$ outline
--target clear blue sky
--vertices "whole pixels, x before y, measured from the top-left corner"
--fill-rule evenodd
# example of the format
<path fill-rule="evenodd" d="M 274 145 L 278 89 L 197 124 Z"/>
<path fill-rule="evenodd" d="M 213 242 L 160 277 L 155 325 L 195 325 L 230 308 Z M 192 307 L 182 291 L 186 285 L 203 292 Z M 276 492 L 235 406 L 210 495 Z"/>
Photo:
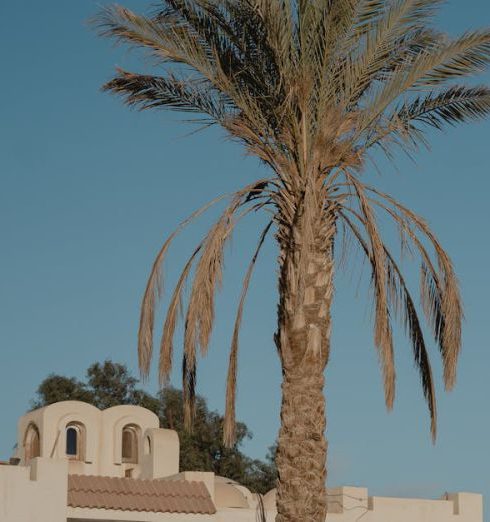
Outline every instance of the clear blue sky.
<path fill-rule="evenodd" d="M 232 190 L 264 174 L 260 166 L 215 130 L 186 137 L 191 128 L 180 125 L 175 114 L 131 112 L 99 89 L 116 65 L 141 69 L 135 55 L 97 38 L 85 23 L 98 7 L 94 1 L 1 2 L 0 19 L 2 77 L 0 103 L 0 224 L 2 248 L 0 276 L 0 458 L 7 458 L 14 443 L 17 418 L 25 411 L 38 383 L 51 372 L 80 377 L 89 364 L 109 357 L 127 364 L 136 373 L 136 336 L 139 305 L 149 268 L 158 247 L 177 222 L 216 194 Z M 330 484 L 367 485 L 373 494 L 436 496 L 446 491 L 463 490 L 482 492 L 490 498 L 490 407 L 488 302 L 490 253 L 488 228 L 490 224 L 488 150 L 490 122 L 457 128 L 432 137 L 432 151 L 419 154 L 417 165 L 401 157 L 398 172 L 382 161 L 384 175 L 374 181 L 426 217 L 453 258 L 460 280 L 465 303 L 464 344 L 457 389 L 445 396 L 440 385 L 441 370 L 436 349 L 431 345 L 438 382 L 440 436 L 436 446 L 431 445 L 428 420 L 406 339 L 397 334 L 398 392 L 394 414 L 385 413 L 364 286 L 357 288 L 358 272 L 338 277 L 331 363 L 326 374 Z M 276 271 L 274 245 L 269 242 L 259 262 L 247 305 L 241 343 L 238 413 L 255 434 L 245 449 L 252 456 L 263 457 L 278 430 L 280 371 L 271 337 L 275 327 Z M 217 322 L 209 357 L 200 363 L 199 392 L 208 398 L 211 407 L 222 411 L 231 325 L 241 278 L 255 243 L 254 229 L 263 221 L 254 218 L 239 229 L 227 258 L 226 284 L 218 300 Z M 484 0 L 452 1 L 444 8 L 441 24 L 452 33 L 490 24 L 490 4 Z M 207 217 L 177 242 L 165 270 L 170 282 L 175 282 L 176 271 L 209 221 Z M 125 4 L 135 8 L 146 3 L 133 1 Z M 157 382 L 152 378 L 148 389 L 154 390 Z"/>

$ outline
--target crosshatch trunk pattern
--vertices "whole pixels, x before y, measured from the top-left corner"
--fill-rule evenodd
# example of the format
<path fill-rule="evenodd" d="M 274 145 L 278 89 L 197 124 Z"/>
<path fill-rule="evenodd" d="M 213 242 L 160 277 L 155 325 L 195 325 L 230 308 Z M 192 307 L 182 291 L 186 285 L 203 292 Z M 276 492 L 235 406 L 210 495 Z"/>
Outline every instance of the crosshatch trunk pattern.
<path fill-rule="evenodd" d="M 293 231 L 294 245 L 292 249 L 281 248 L 280 300 L 278 314 L 278 331 L 276 341 L 281 358 L 283 374 L 281 416 L 281 427 L 278 441 L 277 464 L 279 477 L 277 495 L 278 514 L 275 522 L 324 522 L 327 509 L 326 486 L 326 465 L 327 443 L 325 437 L 325 425 L 324 370 L 328 361 L 330 332 L 330 309 L 333 291 L 333 239 L 335 232 L 335 217 L 333 213 L 329 217 L 318 220 L 318 226 L 313 228 L 313 244 L 305 245 L 302 241 L 306 235 L 302 233 L 301 227 Z"/>

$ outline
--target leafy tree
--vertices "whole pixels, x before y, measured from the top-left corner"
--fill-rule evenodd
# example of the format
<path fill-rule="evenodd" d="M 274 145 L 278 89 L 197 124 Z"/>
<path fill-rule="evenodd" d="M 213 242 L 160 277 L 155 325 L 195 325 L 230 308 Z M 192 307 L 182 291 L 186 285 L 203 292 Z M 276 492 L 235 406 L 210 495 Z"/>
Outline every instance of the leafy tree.
<path fill-rule="evenodd" d="M 469 31 L 454 39 L 434 29 L 432 20 L 442 0 L 162 0 L 156 10 L 144 17 L 118 5 L 104 9 L 98 19 L 103 35 L 148 51 L 160 72 L 150 75 L 120 70 L 103 88 L 123 98 L 128 105 L 143 109 L 168 109 L 191 113 L 206 124 L 219 124 L 229 136 L 270 167 L 270 177 L 253 182 L 234 193 L 220 218 L 199 244 L 184 268 L 170 301 L 161 343 L 160 372 L 163 383 L 171 371 L 174 331 L 186 281 L 192 273 L 193 283 L 185 310 L 183 385 L 187 423 L 192 422 L 197 350 L 206 353 L 214 318 L 214 293 L 221 280 L 224 250 L 238 221 L 248 213 L 262 209 L 271 220 L 259 234 L 259 243 L 246 275 L 231 346 L 224 437 L 231 446 L 236 436 L 234 425 L 238 336 L 244 300 L 253 266 L 266 234 L 274 229 L 279 261 L 279 297 L 276 342 L 283 373 L 281 421 L 277 453 L 278 481 L 278 522 L 305 520 L 324 522 L 326 511 L 326 462 L 324 372 L 329 358 L 334 267 L 343 268 L 335 254 L 353 243 L 364 253 L 371 268 L 374 308 L 374 344 L 379 353 L 388 410 L 394 405 L 395 379 L 392 319 L 398 317 L 408 333 L 430 414 L 432 437 L 436 436 L 436 410 L 432 372 L 417 308 L 402 273 L 397 256 L 387 248 L 380 230 L 380 213 L 399 228 L 402 243 L 421 256 L 421 306 L 443 357 L 445 388 L 453 388 L 461 342 L 461 301 L 451 260 L 423 219 L 365 179 L 369 155 L 375 146 L 391 156 L 396 145 L 409 152 L 425 142 L 424 130 L 482 118 L 490 112 L 490 90 L 485 86 L 469 86 L 455 81 L 480 72 L 490 61 L 490 30 Z M 160 269 L 172 239 L 182 228 L 208 208 L 211 202 L 182 223 L 165 243 L 154 264 L 143 300 L 139 333 L 140 369 L 146 374 L 150 370 L 155 308 L 159 297 Z M 342 233 L 354 240 L 342 242 Z"/>
<path fill-rule="evenodd" d="M 277 449 L 277 445 L 273 445 L 269 449 L 268 453 L 267 453 L 265 462 L 257 459 L 251 461 L 247 475 L 243 480 L 243 484 L 253 490 L 261 492 L 266 492 L 270 490 L 272 485 L 276 486 L 277 476 L 277 470 L 275 465 L 275 461 Z"/>
<path fill-rule="evenodd" d="M 126 366 L 108 360 L 103 363 L 95 363 L 89 367 L 86 373 L 87 385 L 94 395 L 93 404 L 99 408 L 104 409 L 121 404 L 135 404 L 136 385 L 138 380 L 130 375 Z"/>
<path fill-rule="evenodd" d="M 94 404 L 94 398 L 93 392 L 87 388 L 85 384 L 74 378 L 68 378 L 63 376 L 52 374 L 41 383 L 38 388 L 36 394 L 36 398 L 31 402 L 32 409 L 37 409 L 56 402 L 70 400 L 77 400 Z"/>
<path fill-rule="evenodd" d="M 245 439 L 253 437 L 244 423 L 238 423 L 236 443 L 229 449 L 222 441 L 223 417 L 216 412 L 208 410 L 206 399 L 197 395 L 195 421 L 192 432 L 184 428 L 182 391 L 167 386 L 154 396 L 137 387 L 139 381 L 132 376 L 125 365 L 106 360 L 102 363 L 95 363 L 87 369 L 85 383 L 76 379 L 53 374 L 44 379 L 37 389 L 36 397 L 32 402 L 33 409 L 64 400 L 78 400 L 90 403 L 99 408 L 103 409 L 122 404 L 139 405 L 152 411 L 159 417 L 161 427 L 172 429 L 178 432 L 180 440 L 180 470 L 211 471 L 239 482 L 255 492 L 265 493 L 274 487 L 277 475 L 273 460 L 268 456 L 265 461 L 251 459 L 241 452 L 240 447 Z"/>

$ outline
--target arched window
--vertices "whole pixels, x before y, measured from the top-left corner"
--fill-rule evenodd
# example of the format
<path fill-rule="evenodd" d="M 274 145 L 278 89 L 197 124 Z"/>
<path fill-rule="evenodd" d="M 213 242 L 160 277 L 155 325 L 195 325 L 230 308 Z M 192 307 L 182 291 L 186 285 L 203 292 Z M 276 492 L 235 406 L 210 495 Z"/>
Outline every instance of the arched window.
<path fill-rule="evenodd" d="M 32 459 L 40 456 L 40 437 L 38 428 L 35 424 L 31 423 L 28 427 L 26 432 L 24 445 L 25 455 L 25 459 L 26 465 Z"/>
<path fill-rule="evenodd" d="M 134 425 L 128 425 L 123 428 L 122 433 L 122 461 L 128 463 L 138 463 L 138 449 L 139 428 Z"/>
<path fill-rule="evenodd" d="M 68 457 L 75 460 L 83 460 L 84 442 L 84 428 L 81 424 L 75 423 L 69 423 L 66 428 L 66 450 L 65 452 Z"/>

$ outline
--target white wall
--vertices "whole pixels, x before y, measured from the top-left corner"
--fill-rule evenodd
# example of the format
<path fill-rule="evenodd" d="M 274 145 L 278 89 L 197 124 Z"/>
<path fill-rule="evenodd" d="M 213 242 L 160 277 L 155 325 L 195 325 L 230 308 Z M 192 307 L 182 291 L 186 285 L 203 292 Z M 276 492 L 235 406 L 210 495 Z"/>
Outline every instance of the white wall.
<path fill-rule="evenodd" d="M 174 430 L 153 428 L 145 431 L 143 442 L 143 453 L 141 457 L 141 478 L 148 479 L 168 477 L 179 473 L 179 464 L 180 446 L 178 434 Z"/>
<path fill-rule="evenodd" d="M 113 522 L 196 522 L 215 522 L 215 515 L 194 515 L 196 514 L 167 513 L 133 512 L 127 511 L 125 512 L 113 510 L 97 510 L 82 508 L 68 508 L 68 517 L 67 522 L 80 522 L 91 521 L 98 522 L 102 521 Z M 251 519 L 251 522 L 256 522 L 255 519 Z M 231 518 L 229 522 L 235 522 Z"/>
<path fill-rule="evenodd" d="M 30 467 L 18 466 L 0 466 L 0 522 L 66 522 L 67 502 L 66 497 L 67 493 L 67 462 L 62 460 L 35 458 Z"/>

